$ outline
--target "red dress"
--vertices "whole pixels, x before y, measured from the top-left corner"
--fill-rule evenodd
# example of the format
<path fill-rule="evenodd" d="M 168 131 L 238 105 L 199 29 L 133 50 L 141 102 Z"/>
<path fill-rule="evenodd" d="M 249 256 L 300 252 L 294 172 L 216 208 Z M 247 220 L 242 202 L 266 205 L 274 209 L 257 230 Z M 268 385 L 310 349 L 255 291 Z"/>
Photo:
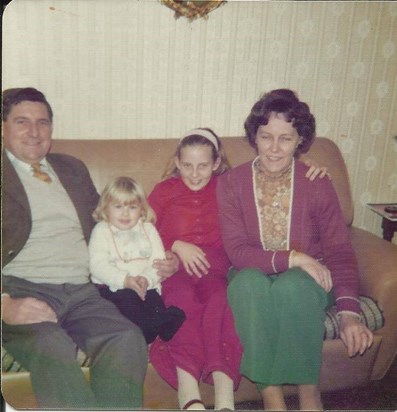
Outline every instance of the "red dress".
<path fill-rule="evenodd" d="M 179 271 L 162 283 L 162 295 L 166 306 L 174 305 L 185 311 L 186 319 L 182 326 L 168 343 L 158 339 L 150 346 L 150 361 L 163 379 L 176 389 L 178 388 L 176 366 L 186 371 L 197 379 L 209 383 L 213 383 L 211 373 L 215 371 L 222 371 L 232 379 L 236 389 L 240 379 L 239 369 L 242 352 L 242 347 L 234 326 L 234 319 L 227 300 L 227 273 L 230 266 L 230 262 L 224 249 L 221 237 L 216 196 L 216 177 L 212 178 L 206 187 L 198 191 L 191 191 L 180 178 L 173 177 L 156 185 L 148 199 L 157 216 L 156 226 L 164 243 L 165 249 L 169 250 L 176 239 L 192 243 L 203 249 L 211 266 L 208 274 L 200 278 L 188 274 L 182 266 Z"/>

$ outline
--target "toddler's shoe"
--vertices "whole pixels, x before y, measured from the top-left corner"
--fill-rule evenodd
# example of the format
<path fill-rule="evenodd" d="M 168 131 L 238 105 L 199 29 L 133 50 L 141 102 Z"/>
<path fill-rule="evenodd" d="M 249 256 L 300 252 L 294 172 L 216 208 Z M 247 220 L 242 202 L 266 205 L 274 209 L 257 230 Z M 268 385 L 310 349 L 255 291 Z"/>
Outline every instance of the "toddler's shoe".
<path fill-rule="evenodd" d="M 181 326 L 185 320 L 186 316 L 183 310 L 175 306 L 171 306 L 166 310 L 164 323 L 160 326 L 159 331 L 159 337 L 164 341 L 169 341 L 175 334 Z"/>

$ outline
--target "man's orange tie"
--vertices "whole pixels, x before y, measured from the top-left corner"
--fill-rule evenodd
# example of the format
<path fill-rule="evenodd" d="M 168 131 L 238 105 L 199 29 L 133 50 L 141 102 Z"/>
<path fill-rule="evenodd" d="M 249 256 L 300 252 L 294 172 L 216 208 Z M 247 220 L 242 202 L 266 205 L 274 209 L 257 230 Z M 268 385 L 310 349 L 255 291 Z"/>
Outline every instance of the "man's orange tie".
<path fill-rule="evenodd" d="M 40 163 L 35 163 L 31 165 L 33 170 L 33 176 L 47 183 L 51 183 L 52 181 L 52 180 L 48 173 L 45 172 L 41 170 L 41 166 Z"/>

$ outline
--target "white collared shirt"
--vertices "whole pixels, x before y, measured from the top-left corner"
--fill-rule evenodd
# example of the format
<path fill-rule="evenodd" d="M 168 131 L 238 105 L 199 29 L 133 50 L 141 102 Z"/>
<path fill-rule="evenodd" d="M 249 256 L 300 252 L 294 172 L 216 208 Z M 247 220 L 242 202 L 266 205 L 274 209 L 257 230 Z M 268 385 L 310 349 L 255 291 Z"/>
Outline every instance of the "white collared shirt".
<path fill-rule="evenodd" d="M 30 164 L 21 160 L 16 157 L 13 153 L 6 149 L 5 151 L 8 158 L 13 165 L 17 172 L 17 173 L 21 172 L 26 173 L 32 176 L 33 176 L 33 170 Z M 45 157 L 40 162 L 41 170 L 49 174 L 51 178 L 57 178 L 56 174 Z"/>

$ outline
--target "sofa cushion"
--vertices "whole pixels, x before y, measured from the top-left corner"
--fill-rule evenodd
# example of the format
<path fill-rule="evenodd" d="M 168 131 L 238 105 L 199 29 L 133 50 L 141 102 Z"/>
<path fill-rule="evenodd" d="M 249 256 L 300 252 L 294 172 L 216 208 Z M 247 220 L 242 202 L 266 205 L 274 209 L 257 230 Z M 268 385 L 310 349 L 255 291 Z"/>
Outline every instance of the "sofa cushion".
<path fill-rule="evenodd" d="M 150 193 L 155 183 L 159 182 L 168 161 L 174 154 L 179 139 L 146 139 L 133 138 L 129 139 L 93 140 L 77 139 L 53 139 L 51 150 L 53 152 L 69 154 L 78 158 L 86 164 L 96 187 L 100 192 L 111 178 L 122 175 L 127 175 L 133 177 L 141 183 L 147 193 Z M 347 169 L 340 151 L 336 144 L 328 138 L 316 137 L 308 153 L 301 158 L 308 158 L 320 165 L 327 167 L 330 174 L 342 208 L 346 224 L 351 225 L 353 218 L 353 205 Z M 256 155 L 255 151 L 248 143 L 244 137 L 230 137 L 221 138 L 230 165 L 234 167 L 253 159 Z"/>
<path fill-rule="evenodd" d="M 16 361 L 10 353 L 2 346 L 1 349 L 1 360 L 2 358 L 1 367 L 1 372 L 26 372 L 26 369 L 21 366 L 18 361 Z M 89 359 L 84 353 L 84 352 L 76 348 L 76 357 L 78 364 L 82 367 L 89 367 Z"/>
<path fill-rule="evenodd" d="M 384 324 L 384 319 L 382 311 L 375 301 L 369 297 L 361 296 L 360 298 L 361 315 L 364 323 L 370 330 L 374 331 L 381 328 Z M 336 314 L 336 306 L 332 306 L 327 310 L 326 319 L 324 323 L 325 328 L 324 339 L 337 339 L 339 336 L 339 327 Z M 3 346 L 2 349 L 2 372 L 20 372 L 25 370 Z M 80 366 L 85 367 L 89 366 L 89 359 L 81 350 L 77 350 L 77 360 Z"/>

